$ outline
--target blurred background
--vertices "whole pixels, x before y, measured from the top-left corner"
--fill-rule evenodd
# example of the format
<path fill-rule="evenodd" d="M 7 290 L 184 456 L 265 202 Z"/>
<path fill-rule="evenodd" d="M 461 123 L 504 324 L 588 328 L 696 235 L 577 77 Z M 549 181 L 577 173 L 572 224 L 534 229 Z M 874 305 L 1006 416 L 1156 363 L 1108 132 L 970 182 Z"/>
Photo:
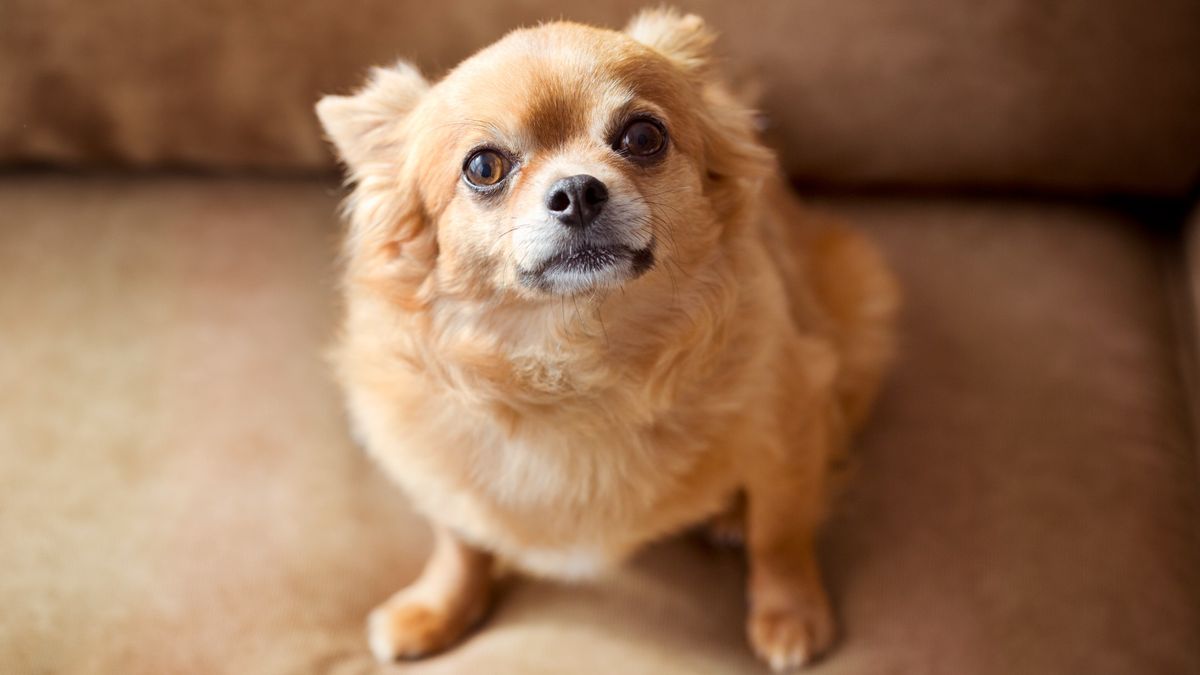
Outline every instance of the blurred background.
<path fill-rule="evenodd" d="M 322 354 L 335 328 L 338 171 L 311 109 L 321 94 L 349 92 L 373 65 L 409 58 L 433 79 L 512 28 L 561 17 L 619 29 L 643 3 L 620 0 L 484 2 L 260 0 L 0 0 L 0 673 L 762 673 L 743 641 L 740 556 L 685 538 L 661 544 L 600 584 L 576 588 L 513 578 L 487 628 L 441 658 L 387 668 L 372 663 L 361 630 L 366 611 L 416 574 L 429 543 L 427 528 L 352 444 Z M 788 2 L 676 2 L 719 30 L 722 68 L 741 90 L 758 92 L 765 136 L 792 182 L 813 205 L 853 219 L 882 244 L 908 295 L 899 366 L 856 453 L 856 478 L 837 507 L 822 549 L 844 632 L 841 647 L 813 673 L 1200 673 L 1200 471 L 1197 467 L 1197 299 L 1200 295 L 1200 220 L 1195 209 L 1200 168 L 1200 4 L 1194 0 L 800 0 Z"/>
<path fill-rule="evenodd" d="M 806 0 L 799 2 L 682 2 L 721 31 L 727 68 L 739 81 L 753 81 L 771 123 L 770 135 L 792 177 L 836 184 L 957 185 L 1175 194 L 1188 190 L 1200 170 L 1196 39 L 1200 31 L 1195 1 L 1181 0 L 1036 3 L 1006 0 L 979 6 L 951 0 L 905 2 Z M 434 78 L 514 27 L 562 17 L 620 28 L 644 2 L 525 0 L 510 3 L 365 0 L 348 3 L 267 0 L 183 2 L 138 0 L 92 3 L 75 0 L 7 0 L 0 10 L 0 70 L 5 84 L 0 112 L 0 158 L 11 163 L 85 167 L 240 169 L 303 172 L 328 170 L 333 166 L 310 109 L 321 93 L 345 91 L 360 82 L 369 66 L 408 57 Z"/>

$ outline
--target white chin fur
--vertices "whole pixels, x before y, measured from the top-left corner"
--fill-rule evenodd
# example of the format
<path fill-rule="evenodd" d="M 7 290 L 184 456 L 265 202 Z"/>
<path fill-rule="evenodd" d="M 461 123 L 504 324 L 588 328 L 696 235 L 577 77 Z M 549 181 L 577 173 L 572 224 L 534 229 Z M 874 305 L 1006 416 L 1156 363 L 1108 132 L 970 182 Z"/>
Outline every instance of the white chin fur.
<path fill-rule="evenodd" d="M 544 273 L 542 277 L 543 288 L 550 293 L 561 295 L 569 295 L 594 290 L 617 287 L 629 279 L 631 262 L 623 261 L 617 264 L 607 266 L 597 270 L 579 271 L 565 271 L 551 270 Z"/>

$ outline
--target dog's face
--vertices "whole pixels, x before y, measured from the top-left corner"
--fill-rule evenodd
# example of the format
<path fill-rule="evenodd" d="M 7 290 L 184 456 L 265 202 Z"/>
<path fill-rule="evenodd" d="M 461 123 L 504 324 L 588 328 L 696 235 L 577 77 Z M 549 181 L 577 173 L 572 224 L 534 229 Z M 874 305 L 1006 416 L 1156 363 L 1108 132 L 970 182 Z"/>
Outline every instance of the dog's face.
<path fill-rule="evenodd" d="M 696 164 L 680 144 L 687 132 L 669 95 L 683 77 L 657 58 L 624 45 L 624 63 L 604 52 L 610 40 L 581 41 L 591 31 L 561 29 L 519 33 L 476 56 L 448 79 L 436 106 L 448 127 L 430 153 L 440 162 L 462 168 L 456 182 L 443 188 L 445 208 L 438 220 L 443 255 L 462 263 L 461 269 L 491 269 L 493 285 L 528 293 L 569 294 L 620 285 L 652 269 L 667 215 L 653 208 L 668 193 L 679 209 L 698 197 Z M 658 86 L 646 86 L 623 69 L 641 69 L 642 78 Z"/>
<path fill-rule="evenodd" d="M 360 185 L 358 199 L 372 204 L 354 227 L 378 234 L 352 233 L 352 241 L 400 259 L 425 257 L 437 292 L 487 298 L 510 297 L 533 299 L 583 294 L 627 285 L 644 275 L 671 274 L 664 266 L 686 269 L 715 254 L 724 220 L 713 194 L 719 186 L 753 170 L 729 168 L 751 155 L 756 166 L 765 163 L 742 110 L 722 110 L 704 76 L 706 53 L 711 37 L 697 18 L 655 12 L 638 18 L 626 34 L 561 23 L 518 31 L 471 57 L 432 88 L 408 65 L 376 71 L 372 82 L 355 97 L 327 97 L 317 108 L 325 127 Z"/>

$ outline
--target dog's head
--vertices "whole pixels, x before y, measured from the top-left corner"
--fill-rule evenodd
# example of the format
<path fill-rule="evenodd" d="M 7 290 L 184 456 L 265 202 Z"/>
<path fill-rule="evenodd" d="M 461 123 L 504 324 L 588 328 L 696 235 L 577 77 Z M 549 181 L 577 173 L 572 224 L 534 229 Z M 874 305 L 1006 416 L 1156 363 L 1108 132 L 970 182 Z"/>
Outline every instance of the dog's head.
<path fill-rule="evenodd" d="M 351 224 L 347 252 L 351 260 L 419 301 L 441 294 L 496 300 L 536 301 L 638 284 L 676 268 L 685 272 L 718 256 L 723 233 L 734 223 L 748 193 L 773 164 L 769 155 L 755 139 L 752 116 L 714 81 L 709 66 L 712 35 L 697 17 L 657 10 L 639 15 L 623 33 L 557 22 L 514 32 L 464 62 L 433 86 L 407 63 L 374 71 L 368 84 L 353 97 L 328 96 L 317 105 L 319 117 L 358 186 L 349 204 Z"/>

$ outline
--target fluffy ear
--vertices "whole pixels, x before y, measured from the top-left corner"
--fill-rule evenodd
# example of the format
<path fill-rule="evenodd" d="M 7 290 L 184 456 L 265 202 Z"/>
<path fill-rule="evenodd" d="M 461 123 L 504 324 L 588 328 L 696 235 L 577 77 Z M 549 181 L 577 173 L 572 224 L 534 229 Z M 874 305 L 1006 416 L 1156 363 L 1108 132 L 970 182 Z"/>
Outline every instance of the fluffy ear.
<path fill-rule="evenodd" d="M 395 157 L 395 147 L 399 142 L 396 131 L 399 124 L 415 107 L 429 87 L 428 83 L 412 64 L 402 61 L 389 68 L 373 68 L 366 84 L 352 96 L 325 96 L 316 104 L 316 113 L 326 133 L 344 162 L 355 174 L 368 164 L 386 157 Z"/>
<path fill-rule="evenodd" d="M 682 13 L 668 7 L 641 11 L 626 28 L 626 33 L 634 39 L 660 52 L 688 71 L 700 71 L 708 65 L 711 57 L 711 48 L 717 37 L 698 15 Z"/>

